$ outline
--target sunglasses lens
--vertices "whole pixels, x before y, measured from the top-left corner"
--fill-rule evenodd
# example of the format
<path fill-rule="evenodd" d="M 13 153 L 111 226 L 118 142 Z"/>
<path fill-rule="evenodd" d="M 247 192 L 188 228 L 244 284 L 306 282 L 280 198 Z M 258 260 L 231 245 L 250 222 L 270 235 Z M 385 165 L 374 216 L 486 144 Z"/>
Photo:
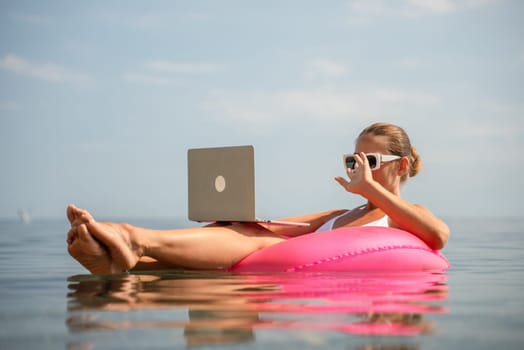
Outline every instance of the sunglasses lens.
<path fill-rule="evenodd" d="M 365 157 L 367 157 L 370 167 L 370 169 L 374 169 L 377 165 L 377 160 L 376 156 L 372 155 L 368 155 Z"/>
<path fill-rule="evenodd" d="M 346 167 L 350 169 L 354 169 L 355 165 L 355 158 L 351 156 L 349 156 L 345 158 Z"/>

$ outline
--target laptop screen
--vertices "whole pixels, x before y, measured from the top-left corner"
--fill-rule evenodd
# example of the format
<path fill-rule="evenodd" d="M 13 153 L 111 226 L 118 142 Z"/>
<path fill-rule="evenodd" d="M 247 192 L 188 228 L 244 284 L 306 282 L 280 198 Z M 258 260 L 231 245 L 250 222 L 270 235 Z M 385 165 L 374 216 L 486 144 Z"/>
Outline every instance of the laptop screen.
<path fill-rule="evenodd" d="M 188 215 L 190 220 L 203 222 L 214 221 L 255 221 L 255 185 L 254 146 L 235 146 L 233 147 L 197 148 L 188 150 Z"/>

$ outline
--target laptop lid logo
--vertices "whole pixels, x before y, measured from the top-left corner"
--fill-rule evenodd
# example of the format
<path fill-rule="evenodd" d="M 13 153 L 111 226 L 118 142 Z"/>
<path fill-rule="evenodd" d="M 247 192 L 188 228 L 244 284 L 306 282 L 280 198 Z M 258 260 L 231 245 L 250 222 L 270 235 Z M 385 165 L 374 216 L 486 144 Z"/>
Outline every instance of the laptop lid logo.
<path fill-rule="evenodd" d="M 215 187 L 216 191 L 220 193 L 224 191 L 226 187 L 226 182 L 225 178 L 221 175 L 220 175 L 215 178 Z"/>

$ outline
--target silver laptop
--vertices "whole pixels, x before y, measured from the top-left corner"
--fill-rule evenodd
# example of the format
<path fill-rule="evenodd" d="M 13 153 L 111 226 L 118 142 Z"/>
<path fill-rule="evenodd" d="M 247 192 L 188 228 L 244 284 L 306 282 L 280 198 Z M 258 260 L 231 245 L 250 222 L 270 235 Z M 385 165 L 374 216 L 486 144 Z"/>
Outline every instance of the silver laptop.
<path fill-rule="evenodd" d="M 190 220 L 201 222 L 254 222 L 278 225 L 309 226 L 308 222 L 304 223 L 284 221 L 266 220 L 257 218 L 255 212 L 255 179 L 254 146 L 235 146 L 233 147 L 202 148 L 188 149 L 188 215 Z"/>

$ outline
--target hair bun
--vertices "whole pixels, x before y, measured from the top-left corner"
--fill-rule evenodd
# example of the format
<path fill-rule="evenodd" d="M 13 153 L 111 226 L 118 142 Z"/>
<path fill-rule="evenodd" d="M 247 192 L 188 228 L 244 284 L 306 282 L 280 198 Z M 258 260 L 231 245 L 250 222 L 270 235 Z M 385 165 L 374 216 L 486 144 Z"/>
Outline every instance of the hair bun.
<path fill-rule="evenodd" d="M 413 177 L 419 173 L 422 167 L 422 163 L 419 155 L 415 147 L 411 146 L 410 153 L 410 160 L 409 177 Z"/>

